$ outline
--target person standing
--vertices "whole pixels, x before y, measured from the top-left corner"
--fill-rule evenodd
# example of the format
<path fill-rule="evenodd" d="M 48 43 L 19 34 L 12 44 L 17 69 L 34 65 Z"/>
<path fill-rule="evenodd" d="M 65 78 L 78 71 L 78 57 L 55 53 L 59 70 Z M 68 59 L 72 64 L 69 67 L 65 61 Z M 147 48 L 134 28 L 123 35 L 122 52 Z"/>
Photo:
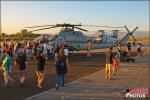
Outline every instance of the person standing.
<path fill-rule="evenodd" d="M 53 44 L 50 43 L 49 52 L 50 53 L 49 56 L 51 60 L 52 58 L 53 52 L 54 46 L 53 48 Z"/>
<path fill-rule="evenodd" d="M 39 89 L 43 88 L 42 85 L 43 83 L 45 78 L 44 73 L 45 62 L 45 58 L 43 52 L 44 51 L 39 51 L 41 52 L 37 53 L 36 57 L 37 61 L 37 68 L 36 72 L 37 76 L 37 86 Z"/>
<path fill-rule="evenodd" d="M 23 47 L 22 45 L 18 52 L 18 62 L 19 72 L 20 86 L 23 86 L 24 84 L 24 82 L 26 78 L 26 55 Z"/>
<path fill-rule="evenodd" d="M 55 42 L 54 47 L 54 52 L 53 50 L 54 53 L 55 61 L 57 61 L 58 55 L 60 49 L 57 42 Z"/>
<path fill-rule="evenodd" d="M 32 45 L 30 41 L 29 44 L 29 49 L 28 47 L 29 53 L 29 60 L 33 59 L 33 58 Z"/>
<path fill-rule="evenodd" d="M 64 46 L 64 53 L 67 58 L 68 58 L 69 53 L 68 46 L 66 43 Z"/>
<path fill-rule="evenodd" d="M 111 71 L 112 67 L 111 69 L 112 65 L 112 60 L 113 56 L 112 51 L 112 47 L 111 47 L 107 49 L 106 50 L 106 61 L 105 74 L 105 78 L 110 80 L 111 78 Z"/>
<path fill-rule="evenodd" d="M 15 81 L 11 78 L 10 74 L 12 65 L 12 59 L 10 55 L 10 53 L 11 52 L 7 51 L 5 53 L 6 56 L 4 60 L 3 59 L 3 63 L 0 69 L 3 70 L 4 81 L 5 81 L 4 85 L 7 86 L 8 86 L 8 82 L 11 81 Z"/>
<path fill-rule="evenodd" d="M 113 75 L 117 75 L 118 68 L 119 64 L 119 59 L 116 53 L 113 57 L 112 62 L 113 74 Z"/>
<path fill-rule="evenodd" d="M 46 59 L 47 61 L 48 57 L 47 55 L 48 51 L 48 46 L 46 45 L 49 45 L 45 42 L 43 45 L 43 52 Z"/>
<path fill-rule="evenodd" d="M 18 53 L 20 46 L 21 48 L 21 43 L 18 43 L 18 40 L 15 46 L 14 57 L 15 61 L 15 65 L 17 65 L 18 59 Z"/>
<path fill-rule="evenodd" d="M 128 50 L 129 54 L 131 51 L 131 43 L 129 41 L 127 45 Z"/>
<path fill-rule="evenodd" d="M 1 46 L 1 42 L 0 45 L 0 61 L 1 63 L 2 54 L 3 50 Z"/>
<path fill-rule="evenodd" d="M 1 60 L 3 61 L 5 59 L 6 55 L 5 56 L 6 52 L 5 54 L 6 50 L 4 49 L 3 48 L 2 53 Z"/>
<path fill-rule="evenodd" d="M 91 53 L 92 45 L 90 42 L 87 44 L 87 57 L 91 57 Z"/>
<path fill-rule="evenodd" d="M 59 87 L 64 87 L 65 79 L 65 75 L 67 74 L 67 70 L 70 70 L 70 66 L 68 61 L 64 53 L 64 49 L 62 48 L 61 48 L 58 54 L 56 63 L 55 67 L 56 65 L 56 74 L 57 72 L 56 81 L 56 89 L 57 91 Z"/>
<path fill-rule="evenodd" d="M 141 48 L 141 44 L 139 42 L 137 45 L 137 57 L 139 58 L 141 55 L 141 51 L 142 53 Z"/>
<path fill-rule="evenodd" d="M 118 44 L 117 49 L 118 56 L 120 61 L 122 61 L 123 57 L 122 59 L 122 49 L 120 44 Z"/>

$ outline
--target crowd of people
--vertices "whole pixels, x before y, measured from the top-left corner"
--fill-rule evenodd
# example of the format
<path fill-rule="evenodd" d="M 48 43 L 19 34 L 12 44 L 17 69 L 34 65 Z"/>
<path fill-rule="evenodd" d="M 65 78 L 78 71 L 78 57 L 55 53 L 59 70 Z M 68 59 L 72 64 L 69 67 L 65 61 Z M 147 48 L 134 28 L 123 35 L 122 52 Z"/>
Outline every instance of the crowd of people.
<path fill-rule="evenodd" d="M 38 41 L 30 42 L 25 41 L 19 42 L 18 40 L 15 44 L 12 40 L 9 44 L 5 41 L 0 46 L 1 65 L 0 69 L 2 70 L 4 79 L 4 85 L 7 86 L 9 85 L 9 81 L 14 81 L 10 74 L 13 66 L 13 63 L 18 67 L 19 73 L 20 86 L 24 86 L 24 82 L 26 79 L 27 69 L 26 71 L 27 63 L 28 61 L 32 60 L 36 61 L 36 70 L 35 72 L 37 76 L 37 87 L 41 89 L 42 87 L 43 89 L 43 84 L 45 77 L 44 73 L 45 71 L 45 64 L 46 60 L 52 59 L 53 56 L 55 60 L 54 63 L 54 64 L 56 68 L 56 90 L 60 89 L 58 88 L 60 87 L 64 87 L 65 79 L 65 77 L 67 73 L 67 71 L 69 71 L 71 67 L 69 63 L 68 57 L 69 52 L 67 44 L 63 42 L 60 44 L 57 43 L 53 44 L 43 40 Z M 129 42 L 127 45 L 127 50 L 123 49 L 120 44 L 119 46 L 118 44 L 117 51 L 116 53 L 112 52 L 113 48 L 111 47 L 106 50 L 106 79 L 111 79 L 111 75 L 116 75 L 118 74 L 118 70 L 119 62 L 126 61 L 131 61 L 135 62 L 135 58 L 132 56 L 131 55 L 131 45 Z M 141 46 L 142 45 L 138 44 L 137 49 L 137 55 L 140 56 L 141 52 Z M 91 49 L 91 45 L 89 43 L 90 47 L 88 50 Z M 88 56 L 92 56 L 89 53 L 88 51 Z"/>
<path fill-rule="evenodd" d="M 113 48 L 114 47 L 110 47 L 106 49 L 106 58 L 105 73 L 105 78 L 107 79 L 111 79 L 112 74 L 113 75 L 117 75 L 119 64 L 121 62 L 127 62 L 132 61 L 130 62 L 135 62 L 135 56 L 132 55 L 131 57 L 131 43 L 129 42 L 128 41 L 127 48 L 128 49 L 122 48 L 120 44 L 118 44 L 117 48 L 117 52 L 112 52 Z M 139 43 L 137 43 L 137 57 L 141 57 L 140 56 L 142 53 L 141 46 L 143 45 Z"/>
<path fill-rule="evenodd" d="M 69 53 L 67 44 L 64 43 L 64 42 L 58 45 L 58 43 L 52 44 L 46 41 L 42 40 L 38 41 L 30 42 L 25 41 L 19 42 L 18 40 L 15 44 L 12 40 L 11 43 L 6 43 L 8 42 L 4 41 L 3 44 L 0 44 L 0 48 L 1 64 L 2 62 L 0 69 L 3 73 L 4 80 L 4 84 L 5 86 L 9 86 L 9 81 L 14 81 L 10 74 L 11 74 L 11 70 L 13 66 L 13 61 L 15 66 L 16 65 L 18 67 L 19 73 L 20 86 L 24 86 L 24 81 L 26 80 L 26 76 L 27 72 L 26 68 L 28 61 L 32 60 L 36 61 L 36 70 L 35 72 L 37 76 L 37 87 L 41 89 L 42 87 L 43 89 L 43 84 L 45 77 L 44 75 L 45 65 L 46 60 L 51 59 L 52 59 L 53 55 L 54 55 L 55 60 L 56 74 L 56 89 L 58 89 L 60 87 L 64 87 L 65 79 L 65 75 L 66 75 L 68 70 L 70 70 L 70 65 L 68 59 L 68 53 Z"/>

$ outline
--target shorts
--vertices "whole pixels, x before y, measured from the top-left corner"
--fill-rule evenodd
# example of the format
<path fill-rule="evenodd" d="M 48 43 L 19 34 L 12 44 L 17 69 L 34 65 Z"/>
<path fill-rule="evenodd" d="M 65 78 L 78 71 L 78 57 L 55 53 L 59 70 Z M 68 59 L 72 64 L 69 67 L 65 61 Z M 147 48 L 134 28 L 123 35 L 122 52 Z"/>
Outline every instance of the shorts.
<path fill-rule="evenodd" d="M 19 76 L 26 76 L 26 70 L 20 70 L 19 74 L 21 75 Z"/>
<path fill-rule="evenodd" d="M 141 49 L 139 48 L 138 47 L 137 52 L 141 52 Z"/>
<path fill-rule="evenodd" d="M 106 70 L 109 71 L 111 70 L 111 64 L 106 64 Z"/>
<path fill-rule="evenodd" d="M 9 71 L 4 71 L 3 75 L 5 76 L 3 77 L 8 77 L 10 75 Z"/>
<path fill-rule="evenodd" d="M 118 67 L 118 65 L 114 65 L 111 67 L 116 68 Z"/>
<path fill-rule="evenodd" d="M 40 73 L 44 73 L 44 69 L 42 70 L 38 70 L 37 68 L 37 72 Z"/>

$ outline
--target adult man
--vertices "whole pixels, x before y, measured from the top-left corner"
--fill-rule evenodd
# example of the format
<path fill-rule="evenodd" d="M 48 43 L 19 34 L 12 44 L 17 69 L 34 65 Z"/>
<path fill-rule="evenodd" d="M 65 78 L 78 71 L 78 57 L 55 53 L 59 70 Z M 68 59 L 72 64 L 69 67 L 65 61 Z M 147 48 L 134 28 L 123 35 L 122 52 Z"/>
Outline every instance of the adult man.
<path fill-rule="evenodd" d="M 128 50 L 129 54 L 131 51 L 131 43 L 129 41 L 127 45 Z"/>
<path fill-rule="evenodd" d="M 111 78 L 111 71 L 112 67 L 111 69 L 112 65 L 112 60 L 113 56 L 112 51 L 113 48 L 111 47 L 107 49 L 106 50 L 106 61 L 105 74 L 106 75 L 105 78 L 110 80 Z"/>
<path fill-rule="evenodd" d="M 141 44 L 139 42 L 137 45 L 137 57 L 140 57 L 141 53 Z"/>

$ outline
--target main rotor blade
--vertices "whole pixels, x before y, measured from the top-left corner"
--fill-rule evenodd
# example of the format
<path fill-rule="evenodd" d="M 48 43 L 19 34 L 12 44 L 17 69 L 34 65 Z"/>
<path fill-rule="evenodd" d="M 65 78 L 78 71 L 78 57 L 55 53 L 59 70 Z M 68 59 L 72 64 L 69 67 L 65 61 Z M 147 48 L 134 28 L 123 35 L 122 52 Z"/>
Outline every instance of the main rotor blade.
<path fill-rule="evenodd" d="M 131 33 L 127 27 L 128 26 L 124 26 L 128 32 L 129 33 Z"/>
<path fill-rule="evenodd" d="M 138 25 L 130 34 L 134 40 L 134 42 L 137 42 L 136 38 L 133 36 L 133 33 L 138 29 Z"/>
<path fill-rule="evenodd" d="M 138 25 L 131 33 L 131 34 L 137 30 L 138 29 Z"/>
<path fill-rule="evenodd" d="M 52 26 L 56 26 L 54 25 L 43 25 L 41 26 L 37 26 L 25 27 L 26 28 L 34 28 L 41 27 Z"/>
<path fill-rule="evenodd" d="M 85 26 L 96 27 L 100 27 L 113 28 L 125 28 L 123 27 L 118 27 L 108 26 L 104 26 L 92 25 L 82 25 L 80 26 Z"/>
<path fill-rule="evenodd" d="M 73 27 L 83 31 L 87 32 L 89 31 L 78 27 Z"/>
<path fill-rule="evenodd" d="M 49 29 L 57 27 L 58 26 L 52 26 L 54 27 L 50 27 L 38 29 L 30 31 L 31 32 L 33 32 L 43 30 Z"/>
<path fill-rule="evenodd" d="M 63 23 L 65 24 L 56 24 L 57 27 L 70 27 L 79 26 L 83 26 L 81 25 L 69 24 Z"/>

